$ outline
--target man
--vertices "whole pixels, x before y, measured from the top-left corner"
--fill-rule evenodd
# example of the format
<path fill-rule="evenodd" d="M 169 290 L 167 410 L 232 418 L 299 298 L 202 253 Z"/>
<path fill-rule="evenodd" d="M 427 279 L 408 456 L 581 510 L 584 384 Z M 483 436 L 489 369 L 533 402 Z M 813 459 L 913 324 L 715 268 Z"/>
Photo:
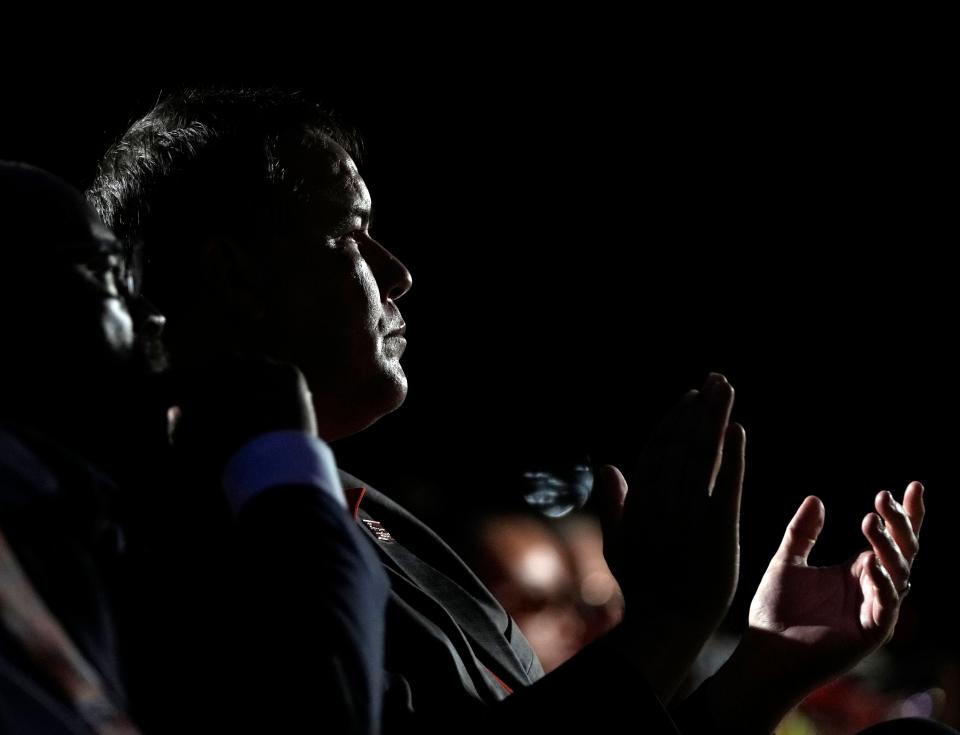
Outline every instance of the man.
<path fill-rule="evenodd" d="M 200 365 L 232 351 L 267 355 L 299 365 L 311 388 L 323 438 L 331 441 L 361 430 L 401 404 L 408 384 L 399 362 L 405 346 L 404 326 L 395 302 L 411 287 L 408 271 L 369 232 L 371 197 L 355 166 L 351 138 L 324 113 L 298 97 L 271 92 L 189 92 L 164 99 L 108 151 L 89 197 L 100 213 L 144 257 L 143 289 L 169 316 L 168 341 L 175 366 Z M 592 726 L 608 712 L 656 733 L 674 729 L 658 701 L 668 702 L 701 645 L 724 616 L 736 585 L 738 514 L 743 465 L 743 430 L 729 421 L 734 393 L 724 377 L 714 375 L 677 405 L 642 456 L 636 479 L 641 492 L 626 497 L 626 482 L 614 467 L 600 472 L 597 489 L 608 502 L 606 537 L 611 564 L 626 594 L 627 610 L 623 625 L 547 676 L 508 616 L 463 563 L 434 533 L 389 499 L 367 486 L 355 513 L 392 580 L 387 617 L 386 662 L 391 684 L 385 699 L 384 731 L 467 729 L 525 731 L 537 726 L 565 731 Z M 890 637 L 909 574 L 923 511 L 918 484 L 908 489 L 905 509 L 885 496 L 877 509 L 893 533 L 881 533 L 872 514 L 866 531 L 873 548 L 848 568 L 808 569 L 805 558 L 822 525 L 822 507 L 811 498 L 802 505 L 763 583 L 752 614 L 753 627 L 728 667 L 677 710 L 688 727 L 729 727 L 743 733 L 769 731 L 782 714 L 817 683 L 850 665 Z M 831 603 L 809 619 L 782 604 L 804 589 L 824 590 Z M 360 480 L 342 474 L 345 487 L 361 488 Z M 839 603 L 860 599 L 857 609 Z"/>
<path fill-rule="evenodd" d="M 74 189 L 55 177 L 26 165 L 0 163 L 0 323 L 6 351 L 0 383 L 0 688 L 0 720 L 4 732 L 128 732 L 117 708 L 126 706 L 126 691 L 153 662 L 135 657 L 163 632 L 146 628 L 157 620 L 141 612 L 159 597 L 158 613 L 190 612 L 195 604 L 188 571 L 176 565 L 185 526 L 161 528 L 165 497 L 145 492 L 153 446 L 165 444 L 166 405 L 144 382 L 144 365 L 135 356 L 157 354 L 134 343 L 134 323 L 143 341 L 155 334 L 163 319 L 129 291 L 119 243 Z M 211 696 L 195 702 L 179 695 L 181 676 L 175 669 L 158 669 L 168 676 L 152 695 L 164 701 L 162 717 L 145 706 L 143 726 L 169 732 L 227 730 L 265 732 L 310 720 L 313 706 L 324 705 L 323 722 L 349 733 L 375 733 L 379 730 L 382 662 L 382 610 L 386 601 L 386 578 L 348 515 L 330 451 L 316 437 L 316 423 L 302 377 L 292 367 L 256 360 L 232 360 L 226 390 L 242 388 L 263 398 L 263 407 L 250 401 L 242 417 L 225 416 L 201 374 L 180 385 L 185 442 L 195 430 L 204 432 L 203 461 L 226 479 L 222 496 L 215 487 L 209 502 L 232 508 L 222 535 L 234 551 L 229 564 L 204 566 L 230 579 L 204 581 L 225 595 L 222 620 L 200 637 L 209 642 L 178 662 L 180 668 L 231 672 L 206 686 Z M 268 609 L 241 606 L 249 599 L 268 598 L 286 610 L 306 598 L 326 627 L 322 635 L 298 637 L 299 652 L 328 690 L 305 712 L 288 699 L 287 677 L 270 670 L 272 644 L 285 639 L 281 633 L 232 641 L 244 657 L 216 661 L 218 630 L 237 631 L 257 613 L 257 624 L 284 623 Z M 281 538 L 286 529 L 306 516 L 321 534 L 314 546 L 322 561 L 311 566 L 315 586 L 307 596 L 275 569 L 294 569 L 301 556 Z M 254 690 L 256 696 L 218 711 L 215 693 L 228 685 L 233 699 Z M 309 447 L 311 462 L 296 464 L 297 447 Z M 285 475 L 291 461 L 300 471 L 294 484 Z M 150 425 L 159 429 L 160 441 L 151 442 Z M 139 720 L 140 696 L 131 706 Z"/>
<path fill-rule="evenodd" d="M 0 374 L 0 526 L 46 604 L 35 595 L 5 541 L 1 599 L 5 628 L 0 633 L 0 722 L 5 732 L 83 732 L 123 726 L 124 693 L 112 616 L 102 565 L 117 552 L 108 507 L 113 485 L 90 460 L 103 458 L 120 438 L 115 429 L 126 418 L 124 388 L 130 386 L 133 345 L 132 319 L 124 299 L 119 244 L 74 189 L 49 174 L 25 165 L 0 162 L 0 264 L 0 322 L 5 348 Z M 64 626 L 51 625 L 47 606 Z"/>

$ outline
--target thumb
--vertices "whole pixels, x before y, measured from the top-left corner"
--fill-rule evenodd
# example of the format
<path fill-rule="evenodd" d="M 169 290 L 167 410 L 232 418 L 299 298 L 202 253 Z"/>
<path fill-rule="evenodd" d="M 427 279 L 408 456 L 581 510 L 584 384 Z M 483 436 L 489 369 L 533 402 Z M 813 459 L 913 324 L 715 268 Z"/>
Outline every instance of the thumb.
<path fill-rule="evenodd" d="M 813 548 L 824 524 L 825 516 L 825 509 L 820 499 L 814 496 L 809 496 L 802 503 L 789 524 L 779 548 L 775 555 L 773 560 L 796 565 L 806 565 L 809 554 Z"/>
<path fill-rule="evenodd" d="M 738 533 L 745 460 L 745 432 L 742 426 L 732 422 L 727 429 L 724 443 L 724 447 L 720 469 L 711 499 L 711 503 L 723 521 L 722 528 L 732 528 Z"/>
<path fill-rule="evenodd" d="M 594 496 L 597 502 L 597 509 L 602 531 L 605 547 L 615 542 L 619 535 L 623 510 L 627 495 L 628 487 L 625 479 L 619 469 L 612 465 L 603 465 L 596 471 L 594 479 Z"/>

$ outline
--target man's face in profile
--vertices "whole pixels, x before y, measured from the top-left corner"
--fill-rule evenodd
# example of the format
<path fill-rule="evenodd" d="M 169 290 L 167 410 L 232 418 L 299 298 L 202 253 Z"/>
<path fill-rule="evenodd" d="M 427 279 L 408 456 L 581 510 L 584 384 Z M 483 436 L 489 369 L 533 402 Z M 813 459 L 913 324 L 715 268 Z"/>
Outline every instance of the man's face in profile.
<path fill-rule="evenodd" d="M 51 335 L 58 335 L 50 344 L 57 343 L 69 359 L 72 369 L 93 373 L 126 363 L 134 343 L 133 324 L 127 300 L 128 290 L 126 286 L 120 246 L 113 234 L 90 209 L 85 210 L 88 236 L 60 245 L 48 271 L 57 300 L 49 316 Z"/>
<path fill-rule="evenodd" d="M 91 234 L 91 241 L 85 255 L 74 266 L 84 282 L 101 298 L 101 317 L 100 321 L 104 344 L 116 355 L 128 355 L 134 340 L 132 320 L 128 304 L 129 291 L 122 260 L 120 245 L 112 233 L 93 212 L 88 212 Z"/>
<path fill-rule="evenodd" d="M 402 404 L 408 385 L 400 361 L 406 346 L 404 322 L 395 303 L 409 288 L 412 280 L 405 266 L 370 235 L 371 196 L 352 159 L 339 145 L 327 140 L 307 150 L 290 164 L 291 173 L 303 180 L 310 202 L 289 234 L 276 237 L 264 266 L 267 286 L 264 307 L 268 328 L 269 349 L 273 357 L 293 362 L 304 372 L 312 392 L 321 436 L 329 440 L 359 431 Z"/>

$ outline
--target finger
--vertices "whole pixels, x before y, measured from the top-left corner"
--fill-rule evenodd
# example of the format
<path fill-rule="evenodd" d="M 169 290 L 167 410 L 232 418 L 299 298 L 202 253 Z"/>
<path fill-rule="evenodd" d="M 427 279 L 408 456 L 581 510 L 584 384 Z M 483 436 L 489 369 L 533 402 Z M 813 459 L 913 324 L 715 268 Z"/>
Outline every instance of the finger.
<path fill-rule="evenodd" d="M 682 495 L 681 486 L 689 439 L 703 409 L 699 391 L 691 390 L 676 404 L 658 426 L 645 447 L 638 461 L 634 478 L 636 486 L 640 487 L 660 504 L 662 510 L 669 514 L 678 507 L 683 507 L 688 503 Z"/>
<path fill-rule="evenodd" d="M 806 565 L 810 553 L 823 527 L 825 518 L 825 509 L 820 499 L 814 496 L 809 496 L 801 504 L 788 526 L 779 548 L 775 555 L 773 560 L 795 565 Z"/>
<path fill-rule="evenodd" d="M 623 561 L 622 536 L 622 521 L 628 489 L 627 484 L 621 472 L 614 465 L 603 465 L 596 470 L 594 480 L 594 490 L 593 494 L 596 499 L 598 517 L 601 524 L 603 554 L 611 571 L 615 576 L 620 574 Z"/>
<path fill-rule="evenodd" d="M 741 425 L 733 423 L 727 429 L 722 462 L 712 497 L 711 503 L 721 514 L 721 520 L 726 522 L 724 528 L 732 524 L 738 536 L 738 531 L 745 464 L 745 431 Z"/>
<path fill-rule="evenodd" d="M 861 577 L 861 591 L 864 598 L 860 615 L 861 625 L 865 630 L 876 629 L 891 629 L 896 620 L 899 607 L 899 600 L 896 588 L 893 582 L 882 566 L 879 560 L 874 556 L 870 562 L 865 564 L 864 573 Z"/>
<path fill-rule="evenodd" d="M 668 413 L 656 428 L 648 445 L 662 443 L 667 444 L 688 443 L 696 439 L 696 434 L 702 432 L 706 414 L 720 414 L 725 428 L 733 402 L 733 390 L 724 376 L 718 373 L 710 373 L 704 383 L 701 390 L 690 390 L 683 397 Z M 716 416 L 708 420 L 713 424 L 718 424 Z M 722 438 L 722 431 L 720 437 L 713 436 L 713 443 Z"/>
<path fill-rule="evenodd" d="M 594 496 L 597 500 L 597 508 L 604 540 L 611 541 L 618 536 L 624 505 L 628 491 L 627 483 L 619 469 L 612 465 L 604 465 L 597 469 L 594 479 Z"/>
<path fill-rule="evenodd" d="M 876 556 L 892 579 L 896 589 L 902 589 L 909 578 L 910 565 L 878 515 L 871 513 L 866 515 L 862 522 L 862 531 L 869 542 Z"/>
<path fill-rule="evenodd" d="M 722 452 L 723 438 L 732 405 L 733 390 L 722 375 L 712 372 L 705 381 L 702 391 L 689 391 L 659 426 L 641 457 L 636 478 L 638 484 L 654 493 L 662 513 L 666 518 L 681 512 L 693 522 L 707 511 L 706 504 L 718 470 Z"/>
<path fill-rule="evenodd" d="M 924 496 L 925 490 L 923 485 L 919 482 L 913 481 L 907 487 L 904 496 L 903 506 L 911 522 L 914 533 L 918 537 L 925 515 L 925 509 Z"/>
<path fill-rule="evenodd" d="M 865 550 L 858 555 L 851 566 L 851 573 L 855 579 L 860 579 L 866 571 L 866 565 L 872 563 L 875 556 L 874 552 L 871 550 Z"/>
<path fill-rule="evenodd" d="M 875 496 L 875 508 L 885 522 L 886 529 L 898 547 L 906 561 L 908 570 L 919 548 L 919 543 L 911 522 L 905 510 L 888 491 L 884 491 Z"/>
<path fill-rule="evenodd" d="M 879 589 L 870 575 L 869 567 L 876 565 L 876 556 L 871 552 L 864 552 L 858 559 L 855 565 L 858 569 L 857 578 L 861 593 L 862 599 L 859 611 L 859 620 L 861 628 L 865 630 L 873 630 L 876 626 L 875 613 L 879 611 Z"/>
<path fill-rule="evenodd" d="M 713 491 L 722 461 L 724 441 L 734 400 L 734 390 L 724 376 L 718 373 L 711 373 L 705 382 L 701 393 L 704 409 L 690 448 L 690 453 L 686 467 L 687 493 L 699 494 L 705 491 L 709 495 Z"/>
<path fill-rule="evenodd" d="M 657 426 L 651 438 L 652 443 L 661 441 L 671 443 L 686 436 L 695 417 L 694 409 L 700 396 L 700 392 L 696 390 L 690 390 L 675 404 Z"/>

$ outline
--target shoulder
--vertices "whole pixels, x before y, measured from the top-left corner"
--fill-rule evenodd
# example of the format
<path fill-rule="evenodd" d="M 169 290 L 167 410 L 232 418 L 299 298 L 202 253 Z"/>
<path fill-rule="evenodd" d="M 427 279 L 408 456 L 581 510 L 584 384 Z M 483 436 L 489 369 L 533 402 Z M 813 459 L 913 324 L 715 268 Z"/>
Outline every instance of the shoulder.
<path fill-rule="evenodd" d="M 59 482 L 55 472 L 23 438 L 15 434 L 8 427 L 0 427 L 0 503 L 5 508 L 20 507 L 41 498 L 55 497 L 59 491 Z"/>

